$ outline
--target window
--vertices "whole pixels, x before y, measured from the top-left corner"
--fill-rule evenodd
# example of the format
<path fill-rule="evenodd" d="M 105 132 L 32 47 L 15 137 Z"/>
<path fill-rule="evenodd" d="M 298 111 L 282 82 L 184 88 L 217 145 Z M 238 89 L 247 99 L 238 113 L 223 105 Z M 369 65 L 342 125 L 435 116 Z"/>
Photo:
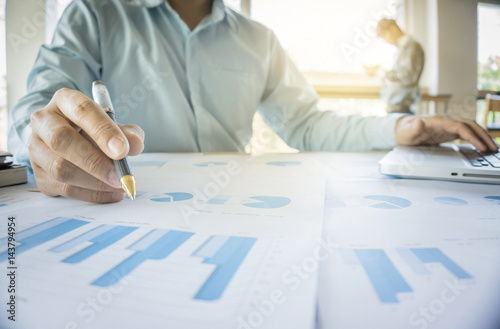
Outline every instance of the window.
<path fill-rule="evenodd" d="M 380 65 L 385 69 L 390 69 L 396 49 L 376 37 L 375 30 L 379 19 L 384 17 L 396 19 L 399 25 L 404 29 L 404 7 L 401 0 L 364 0 L 342 1 L 320 0 L 251 0 L 251 18 L 260 22 L 272 29 L 276 34 L 282 45 L 292 59 L 313 85 L 344 86 L 350 86 L 354 89 L 367 89 L 372 90 L 380 85 L 380 78 L 368 77 L 362 65 L 369 66 Z M 386 115 L 386 104 L 379 99 L 322 98 L 318 104 L 321 109 L 335 111 L 341 115 L 355 114 L 370 115 Z M 254 134 L 250 145 L 261 136 L 267 136 L 263 140 L 269 140 L 273 145 L 273 152 L 281 151 L 286 152 L 290 150 L 261 120 L 258 114 L 254 121 Z M 258 153 L 258 147 L 249 149 L 253 152 L 256 148 Z M 261 147 L 266 153 L 270 150 Z"/>
<path fill-rule="evenodd" d="M 477 121 L 482 124 L 484 120 L 485 105 L 484 96 L 488 93 L 500 92 L 500 45 L 497 41 L 500 33 L 500 1 L 499 4 L 487 3 L 478 3 L 478 44 L 477 67 L 477 86 L 479 98 L 477 102 Z M 490 120 L 494 120 L 491 116 Z"/>
<path fill-rule="evenodd" d="M 489 4 L 485 3 L 480 3 L 478 6 L 478 67 L 478 90 L 500 91 L 500 43 L 497 41 L 500 34 L 500 5 Z"/>
<path fill-rule="evenodd" d="M 251 17 L 274 30 L 283 46 L 302 71 L 307 72 L 351 73 L 364 74 L 364 70 L 361 65 L 385 64 L 390 66 L 390 56 L 395 49 L 376 37 L 375 31 L 378 20 L 383 17 L 398 19 L 399 24 L 402 17 L 402 6 L 399 1 L 375 0 L 335 1 L 327 0 L 251 0 Z"/>

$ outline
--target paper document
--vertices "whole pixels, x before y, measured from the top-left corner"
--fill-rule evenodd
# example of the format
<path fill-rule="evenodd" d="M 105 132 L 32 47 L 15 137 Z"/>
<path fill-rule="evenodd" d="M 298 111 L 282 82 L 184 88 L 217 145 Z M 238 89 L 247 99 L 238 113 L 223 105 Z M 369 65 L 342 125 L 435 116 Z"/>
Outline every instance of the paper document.
<path fill-rule="evenodd" d="M 458 329 L 495 327 L 499 324 L 498 308 L 500 297 L 500 197 L 498 187 L 479 184 L 415 180 L 404 180 L 370 179 L 351 181 L 336 178 L 328 180 L 325 204 L 325 221 L 323 234 L 336 244 L 336 253 L 327 261 L 321 262 L 319 285 L 319 308 L 320 328 L 369 328 L 373 327 L 390 329 L 419 328 L 453 328 Z"/>
<path fill-rule="evenodd" d="M 146 155 L 130 159 L 137 182 L 137 199 L 106 205 L 98 205 L 62 198 L 51 198 L 38 194 L 33 199 L 23 199 L 28 192 L 0 208 L 0 215 L 5 224 L 7 216 L 15 216 L 16 238 L 15 264 L 18 286 L 16 323 L 1 316 L 0 328 L 278 328 L 310 328 L 314 327 L 317 277 L 317 263 L 300 272 L 295 269 L 312 255 L 320 240 L 323 215 L 325 185 L 324 166 L 314 160 L 273 156 L 258 157 L 225 155 Z M 0 240 L 0 265 L 9 262 L 6 227 L 2 226 Z M 9 278 L 2 274 L 0 286 L 5 287 Z M 6 294 L 0 296 L 2 305 L 7 305 Z"/>

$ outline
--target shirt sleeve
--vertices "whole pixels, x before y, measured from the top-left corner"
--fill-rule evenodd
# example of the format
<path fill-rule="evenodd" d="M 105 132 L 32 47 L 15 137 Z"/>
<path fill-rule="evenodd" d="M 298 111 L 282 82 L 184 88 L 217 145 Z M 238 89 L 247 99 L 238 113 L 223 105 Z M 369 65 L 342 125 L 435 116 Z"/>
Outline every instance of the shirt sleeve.
<path fill-rule="evenodd" d="M 9 111 L 9 134 L 8 142 L 9 150 L 15 154 L 17 162 L 29 165 L 29 157 L 28 146 L 31 135 L 30 115 L 34 112 L 41 109 L 49 103 L 54 93 L 59 89 L 64 87 L 82 91 L 87 95 L 91 96 L 91 83 L 101 75 L 101 62 L 98 21 L 95 14 L 85 1 L 75 0 L 66 9 L 58 24 L 51 44 L 42 46 L 39 52 L 33 68 L 28 77 L 27 94 Z"/>
<path fill-rule="evenodd" d="M 271 36 L 269 71 L 268 78 L 259 110 L 265 122 L 290 146 L 300 150 L 313 151 L 356 151 L 382 149 L 388 149 L 395 146 L 395 124 L 402 114 L 395 114 L 382 117 L 363 117 L 358 115 L 340 116 L 331 111 L 321 111 L 317 105 L 319 99 L 317 94 L 283 49 L 274 34 Z"/>

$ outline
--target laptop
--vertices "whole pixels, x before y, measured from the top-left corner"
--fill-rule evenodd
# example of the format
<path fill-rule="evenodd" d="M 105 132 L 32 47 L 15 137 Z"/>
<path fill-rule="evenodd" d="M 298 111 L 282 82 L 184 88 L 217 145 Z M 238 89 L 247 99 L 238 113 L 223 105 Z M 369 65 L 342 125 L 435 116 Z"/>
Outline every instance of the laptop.
<path fill-rule="evenodd" d="M 472 145 L 466 144 L 458 144 L 445 143 L 435 146 L 399 146 L 394 149 L 379 161 L 379 171 L 383 174 L 404 178 L 427 179 L 444 180 L 477 183 L 500 184 L 500 152 L 495 154 L 483 154 L 477 150 Z"/>

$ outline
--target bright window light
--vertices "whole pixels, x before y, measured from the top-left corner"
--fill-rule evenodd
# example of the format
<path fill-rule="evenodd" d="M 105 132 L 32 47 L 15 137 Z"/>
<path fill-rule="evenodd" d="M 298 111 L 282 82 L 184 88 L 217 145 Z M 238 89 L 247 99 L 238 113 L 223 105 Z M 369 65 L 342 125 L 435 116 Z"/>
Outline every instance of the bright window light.
<path fill-rule="evenodd" d="M 500 91 L 500 43 L 497 41 L 500 34 L 500 5 L 486 4 L 482 3 L 478 5 L 478 90 L 485 90 Z"/>
<path fill-rule="evenodd" d="M 311 72 L 364 73 L 363 65 L 377 65 L 390 66 L 391 58 L 395 51 L 395 47 L 390 46 L 375 36 L 375 29 L 378 20 L 383 17 L 393 18 L 403 25 L 403 8 L 399 1 L 391 0 L 354 0 L 350 1 L 330 0 L 251 0 L 251 17 L 274 30 L 283 46 L 302 71 Z"/>

